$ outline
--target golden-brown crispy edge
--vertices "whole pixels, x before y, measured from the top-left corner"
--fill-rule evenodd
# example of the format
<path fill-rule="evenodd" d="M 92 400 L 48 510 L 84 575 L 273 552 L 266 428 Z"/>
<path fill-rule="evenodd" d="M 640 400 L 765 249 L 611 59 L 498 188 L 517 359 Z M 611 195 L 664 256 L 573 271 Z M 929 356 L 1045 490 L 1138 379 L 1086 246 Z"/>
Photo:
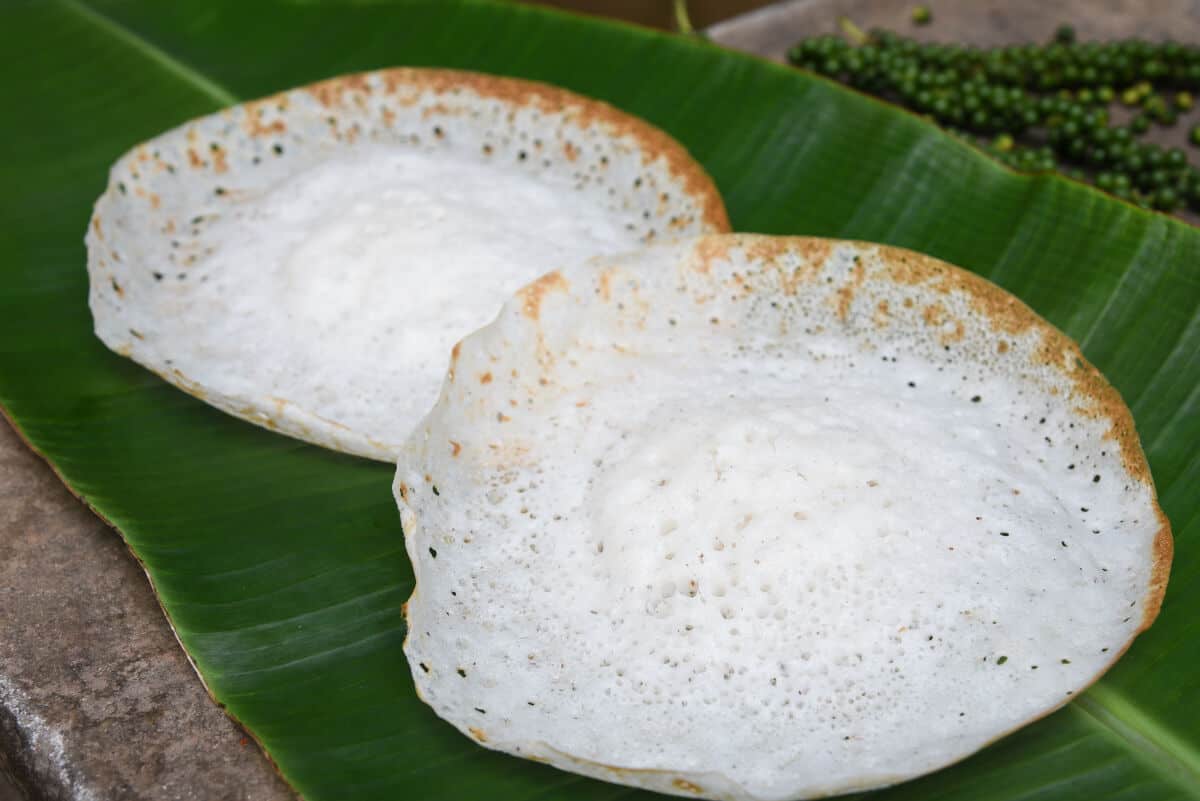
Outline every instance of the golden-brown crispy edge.
<path fill-rule="evenodd" d="M 366 76 L 374 74 L 382 79 L 385 93 L 392 95 L 405 90 L 429 91 L 442 94 L 466 89 L 482 97 L 497 99 L 516 108 L 532 106 L 545 113 L 571 112 L 572 120 L 583 127 L 602 123 L 613 135 L 633 138 L 643 152 L 646 163 L 662 158 L 666 161 L 670 174 L 680 181 L 688 195 L 696 199 L 701 208 L 702 221 L 714 233 L 730 232 L 730 222 L 720 194 L 711 178 L 681 143 L 662 130 L 642 119 L 606 103 L 550 84 L 522 79 L 454 69 L 398 67 L 336 77 L 301 87 L 325 106 L 340 106 L 346 93 L 371 91 Z M 253 102 L 276 103 L 285 93 Z"/>

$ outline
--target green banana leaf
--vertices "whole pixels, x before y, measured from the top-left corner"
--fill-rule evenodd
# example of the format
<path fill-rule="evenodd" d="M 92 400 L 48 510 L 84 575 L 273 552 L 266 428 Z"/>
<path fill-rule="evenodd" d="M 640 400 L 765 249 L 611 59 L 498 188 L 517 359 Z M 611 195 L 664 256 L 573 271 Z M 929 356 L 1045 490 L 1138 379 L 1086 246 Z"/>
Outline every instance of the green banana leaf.
<path fill-rule="evenodd" d="M 90 505 L 117 526 L 149 573 L 163 606 L 214 697 L 253 733 L 290 783 L 308 799 L 605 799 L 637 793 L 486 751 L 457 734 L 416 699 L 403 657 L 400 606 L 412 587 L 386 466 L 339 455 L 276 436 L 223 415 L 104 349 L 90 331 L 82 236 L 110 163 L 130 146 L 171 126 L 231 103 L 340 73 L 397 64 L 451 66 L 552 81 L 641 115 L 679 138 L 715 177 L 737 230 L 824 235 L 882 241 L 922 250 L 981 273 L 1009 289 L 1079 341 L 1132 407 L 1177 542 L 1175 568 L 1160 620 L 1104 679 L 1077 702 L 948 770 L 875 794 L 880 800 L 1200 799 L 1200 329 L 1200 231 L 1173 219 L 1141 211 L 1057 177 L 1019 177 L 913 116 L 799 72 L 690 40 L 524 6 L 488 2 L 277 0 L 5 0 L 0 5 L 0 108 L 6 109 L 0 151 L 0 401 L 16 426 Z"/>

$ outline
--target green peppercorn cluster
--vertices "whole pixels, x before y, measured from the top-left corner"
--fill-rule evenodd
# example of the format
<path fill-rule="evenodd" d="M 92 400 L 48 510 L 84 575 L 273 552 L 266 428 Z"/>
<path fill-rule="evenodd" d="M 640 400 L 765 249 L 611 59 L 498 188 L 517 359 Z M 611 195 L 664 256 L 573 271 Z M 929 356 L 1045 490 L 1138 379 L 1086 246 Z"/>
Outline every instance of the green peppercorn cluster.
<path fill-rule="evenodd" d="M 792 63 L 894 101 L 932 118 L 956 134 L 973 139 L 1008 165 L 1025 172 L 1058 170 L 1143 207 L 1172 211 L 1185 204 L 1200 211 L 1200 175 L 1181 150 L 1136 140 L 1153 125 L 1172 126 L 1193 104 L 1192 92 L 1200 90 L 1200 48 L 1132 40 L 1106 43 L 1076 43 L 1073 29 L 1063 26 L 1048 45 L 1032 44 L 984 49 L 967 46 L 921 43 L 881 29 L 863 35 L 851 27 L 850 33 L 860 40 L 855 45 L 837 36 L 820 36 L 799 42 L 787 53 Z M 1109 117 L 1109 105 L 1118 101 L 1137 111 L 1127 125 L 1114 125 Z M 1200 147 L 1200 125 L 1190 131 L 1190 141 Z"/>

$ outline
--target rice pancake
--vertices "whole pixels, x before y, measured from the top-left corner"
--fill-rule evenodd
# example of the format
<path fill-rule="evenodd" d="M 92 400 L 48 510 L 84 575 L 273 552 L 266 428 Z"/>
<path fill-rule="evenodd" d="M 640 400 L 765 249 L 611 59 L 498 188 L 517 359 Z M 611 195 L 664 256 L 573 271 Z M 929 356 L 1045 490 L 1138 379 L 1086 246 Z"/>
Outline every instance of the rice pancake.
<path fill-rule="evenodd" d="M 417 584 L 408 602 L 406 651 L 419 695 L 443 718 L 483 745 L 603 779 L 676 794 L 728 799 L 809 798 L 887 785 L 940 768 L 1068 702 L 1103 673 L 1158 614 L 1173 546 L 1128 409 L 1074 343 L 1009 294 L 966 271 L 906 250 L 854 242 L 733 235 L 702 237 L 551 273 L 519 291 L 494 322 L 461 342 L 437 404 L 402 450 L 394 487 Z"/>
<path fill-rule="evenodd" d="M 601 253 L 627 250 L 660 238 L 729 230 L 721 199 L 709 178 L 678 143 L 662 132 L 609 106 L 548 85 L 465 72 L 430 69 L 395 69 L 335 79 L 245 104 L 193 121 L 138 146 L 116 163 L 87 232 L 91 306 L 97 334 L 108 346 L 228 413 L 328 447 L 392 462 L 398 445 L 435 400 L 453 343 L 489 320 L 508 295 L 546 270 Z"/>

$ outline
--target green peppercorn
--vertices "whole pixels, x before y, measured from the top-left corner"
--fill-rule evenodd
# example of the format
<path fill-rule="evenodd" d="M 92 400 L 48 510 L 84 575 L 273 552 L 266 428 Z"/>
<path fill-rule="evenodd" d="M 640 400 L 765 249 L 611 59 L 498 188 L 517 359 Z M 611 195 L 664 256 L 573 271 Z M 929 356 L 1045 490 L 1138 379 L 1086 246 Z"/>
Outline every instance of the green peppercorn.
<path fill-rule="evenodd" d="M 1179 206 L 1179 197 L 1176 191 L 1169 187 L 1164 187 L 1157 190 L 1154 195 L 1153 202 L 1154 206 L 1159 209 L 1168 212 L 1173 211 Z"/>
<path fill-rule="evenodd" d="M 1073 27 L 1064 23 L 1056 29 L 1054 36 L 1054 41 L 1060 44 L 1066 45 L 1073 44 L 1076 39 L 1076 33 Z"/>
<path fill-rule="evenodd" d="M 922 26 L 927 25 L 932 21 L 933 17 L 931 10 L 926 6 L 920 5 L 913 8 L 911 15 L 911 20 L 914 25 Z"/>
<path fill-rule="evenodd" d="M 1184 202 L 1200 210 L 1200 170 L 1191 167 L 1181 150 L 1168 151 L 1137 141 L 1154 124 L 1170 125 L 1195 105 L 1191 92 L 1200 88 L 1200 48 L 1138 41 L 1076 43 L 1074 32 L 1066 25 L 1049 45 L 1020 45 L 982 49 L 969 46 L 926 44 L 879 29 L 866 35 L 851 24 L 842 24 L 843 36 L 817 36 L 797 43 L 786 52 L 789 62 L 903 105 L 944 127 L 948 132 L 992 153 L 998 160 L 1021 172 L 1056 171 L 1074 174 L 1115 195 L 1148 207 L 1173 208 Z M 1107 109 L 1115 99 L 1136 108 L 1130 123 L 1112 126 Z M 1189 142 L 1200 148 L 1200 124 L 1189 130 Z"/>

